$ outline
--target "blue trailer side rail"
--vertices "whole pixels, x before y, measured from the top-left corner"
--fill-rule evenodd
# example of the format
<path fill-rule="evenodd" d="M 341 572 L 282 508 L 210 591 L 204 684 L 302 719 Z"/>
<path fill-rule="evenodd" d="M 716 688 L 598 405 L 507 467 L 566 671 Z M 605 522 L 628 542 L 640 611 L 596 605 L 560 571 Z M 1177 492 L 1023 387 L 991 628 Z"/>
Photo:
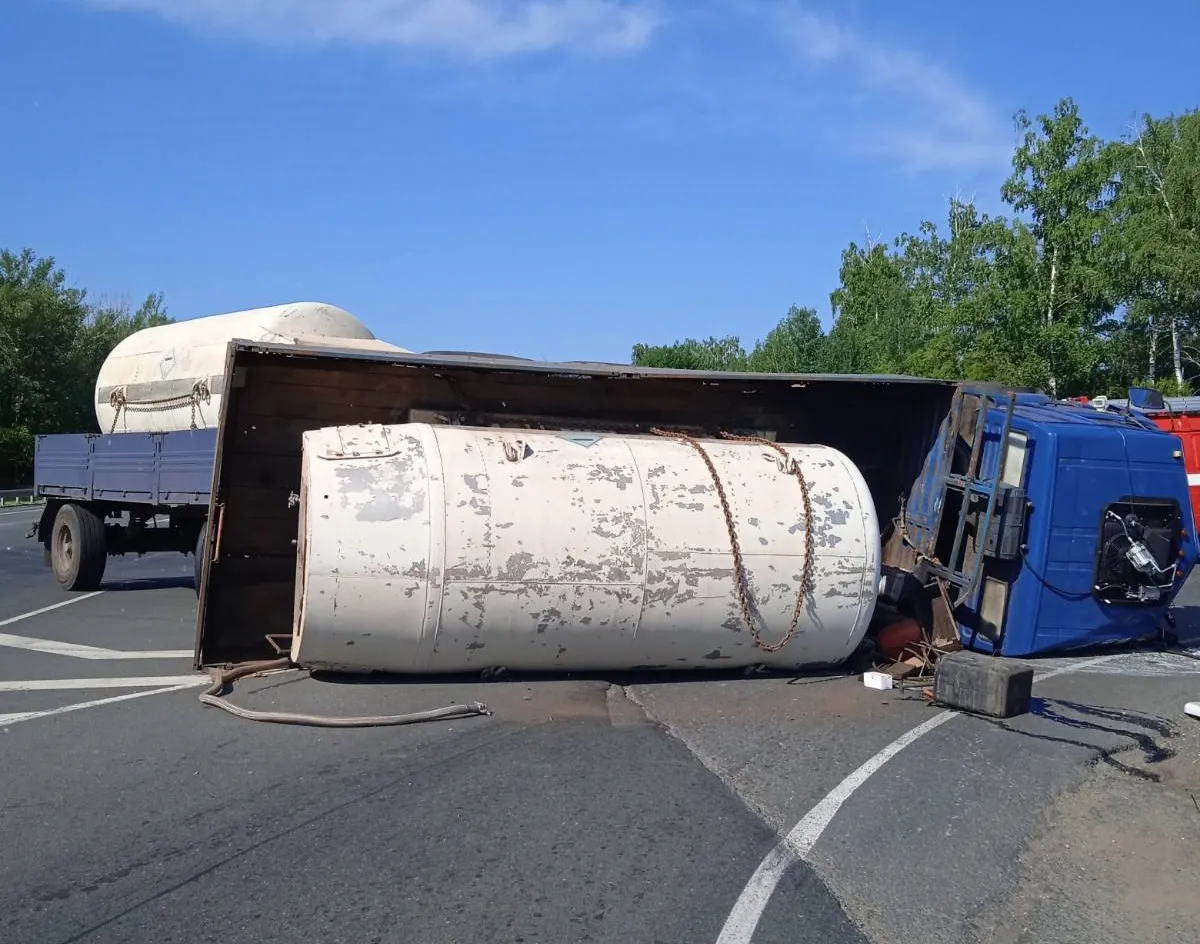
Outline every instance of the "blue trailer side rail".
<path fill-rule="evenodd" d="M 199 429 L 163 433 L 63 434 L 39 436 L 35 445 L 35 494 L 47 501 L 40 520 L 31 534 L 45 547 L 47 562 L 63 590 L 92 590 L 101 584 L 108 556 L 163 551 L 197 554 L 194 578 L 199 587 L 201 562 L 197 549 L 203 545 L 211 494 L 216 445 L 216 429 Z"/>
<path fill-rule="evenodd" d="M 216 443 L 216 429 L 199 429 L 164 433 L 62 434 L 39 436 L 35 448 L 35 493 L 41 497 L 71 501 L 161 507 L 209 504 Z"/>

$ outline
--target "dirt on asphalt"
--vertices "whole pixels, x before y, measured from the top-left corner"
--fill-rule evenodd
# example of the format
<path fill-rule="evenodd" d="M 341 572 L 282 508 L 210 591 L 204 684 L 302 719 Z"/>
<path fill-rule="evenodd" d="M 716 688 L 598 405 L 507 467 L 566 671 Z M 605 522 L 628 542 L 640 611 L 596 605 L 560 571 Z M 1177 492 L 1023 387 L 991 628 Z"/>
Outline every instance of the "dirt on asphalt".
<path fill-rule="evenodd" d="M 1185 718 L 1172 736 L 1158 741 L 1174 755 L 1159 759 L 1136 749 L 1101 759 L 1080 788 L 1058 797 L 1047 810 L 1046 828 L 1031 840 L 1020 859 L 1022 879 L 1004 906 L 979 928 L 978 940 L 1006 944 L 1071 944 L 1085 940 L 1094 944 L 1196 944 L 1200 939 L 1200 895 L 1196 894 L 1200 841 L 1200 724 Z"/>

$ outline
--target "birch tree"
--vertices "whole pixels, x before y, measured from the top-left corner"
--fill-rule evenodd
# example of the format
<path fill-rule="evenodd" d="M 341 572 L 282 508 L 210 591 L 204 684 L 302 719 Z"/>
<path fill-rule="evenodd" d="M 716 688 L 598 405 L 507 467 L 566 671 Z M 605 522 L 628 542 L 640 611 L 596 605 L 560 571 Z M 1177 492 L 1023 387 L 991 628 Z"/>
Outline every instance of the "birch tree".
<path fill-rule="evenodd" d="M 1176 389 L 1185 387 L 1185 369 L 1199 366 L 1190 344 L 1200 329 L 1200 111 L 1191 111 L 1181 116 L 1156 119 L 1146 114 L 1126 141 L 1114 142 L 1109 149 L 1120 179 L 1113 209 L 1114 223 L 1121 236 L 1112 264 L 1122 280 L 1122 296 L 1132 315 L 1144 323 L 1146 335 L 1146 378 L 1153 384 L 1159 380 L 1158 359 L 1160 341 L 1166 340 L 1170 354 L 1172 377 Z"/>
<path fill-rule="evenodd" d="M 1099 334 L 1099 326 L 1115 308 L 1113 281 L 1104 263 L 1103 244 L 1111 232 L 1109 209 L 1115 188 L 1114 169 L 1104 143 L 1087 129 L 1072 98 L 1060 100 L 1051 114 L 1030 118 L 1026 112 L 1017 113 L 1016 123 L 1024 138 L 1013 154 L 1012 173 L 1001 189 L 1002 198 L 1018 212 L 1027 215 L 1034 240 L 1035 264 L 1027 288 L 1038 300 L 1038 322 L 1028 332 L 1045 364 L 1047 386 L 1053 396 L 1086 380 L 1097 365 L 1095 347 L 1091 343 Z"/>

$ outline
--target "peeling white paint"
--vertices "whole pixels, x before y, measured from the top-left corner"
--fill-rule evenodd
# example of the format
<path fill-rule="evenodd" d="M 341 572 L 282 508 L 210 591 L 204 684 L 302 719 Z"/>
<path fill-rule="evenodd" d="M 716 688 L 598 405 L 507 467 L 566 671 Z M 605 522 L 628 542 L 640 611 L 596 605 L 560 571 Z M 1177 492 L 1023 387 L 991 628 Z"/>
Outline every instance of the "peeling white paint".
<path fill-rule="evenodd" d="M 795 638 L 778 654 L 756 647 L 739 611 L 728 529 L 710 474 L 698 454 L 685 443 L 656 437 L 592 436 L 585 447 L 560 431 L 520 430 L 518 457 L 513 460 L 514 431 L 420 424 L 330 428 L 305 432 L 297 585 L 298 603 L 292 657 L 299 665 L 403 672 L 465 671 L 497 666 L 529 670 L 736 667 L 760 663 L 789 668 L 841 662 L 857 648 L 873 612 L 880 567 L 879 531 L 873 503 L 861 474 L 843 454 L 824 446 L 787 446 L 808 480 L 813 507 L 814 583 Z M 771 643 L 786 633 L 795 604 L 807 541 L 798 480 L 762 445 L 720 440 L 703 443 L 721 477 L 736 524 L 761 637 Z"/>

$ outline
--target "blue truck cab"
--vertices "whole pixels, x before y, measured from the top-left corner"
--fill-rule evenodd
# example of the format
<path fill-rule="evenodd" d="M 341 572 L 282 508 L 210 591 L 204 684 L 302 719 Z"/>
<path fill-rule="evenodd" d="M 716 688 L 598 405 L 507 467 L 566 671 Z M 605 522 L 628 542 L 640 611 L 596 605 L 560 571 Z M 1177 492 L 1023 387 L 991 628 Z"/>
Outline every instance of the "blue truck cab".
<path fill-rule="evenodd" d="M 1160 632 L 1174 598 L 1200 556 L 1180 440 L 1147 421 L 1126 413 L 1104 412 L 1038 394 L 964 387 L 954 401 L 918 482 L 906 500 L 897 529 L 911 552 L 912 575 L 926 588 L 934 588 L 932 615 L 968 649 L 1021 658 L 1150 637 Z"/>

